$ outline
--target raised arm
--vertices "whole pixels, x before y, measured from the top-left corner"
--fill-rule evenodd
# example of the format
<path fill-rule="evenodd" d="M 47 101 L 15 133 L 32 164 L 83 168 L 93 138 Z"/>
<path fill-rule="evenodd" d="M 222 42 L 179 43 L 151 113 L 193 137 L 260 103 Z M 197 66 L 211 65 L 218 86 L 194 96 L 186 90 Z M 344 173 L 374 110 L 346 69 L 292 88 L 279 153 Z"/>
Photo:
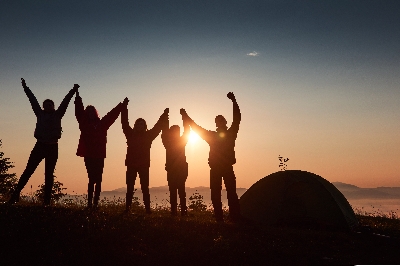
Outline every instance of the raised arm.
<path fill-rule="evenodd" d="M 169 120 L 168 118 L 166 122 L 165 120 L 163 124 L 162 122 L 162 131 L 161 136 L 162 142 L 165 148 L 166 147 L 168 146 L 169 138 Z"/>
<path fill-rule="evenodd" d="M 127 107 L 129 100 L 128 101 L 126 97 L 125 100 L 124 100 L 121 112 L 121 121 L 123 132 L 126 135 L 124 136 L 128 136 L 132 129 L 129 124 L 128 115 L 128 111 Z"/>
<path fill-rule="evenodd" d="M 182 115 L 182 110 L 183 110 L 185 109 L 181 109 L 181 113 L 183 122 L 183 126 L 184 130 L 182 135 L 181 137 L 185 142 L 186 143 L 188 142 L 190 133 L 190 125 L 188 119 Z"/>
<path fill-rule="evenodd" d="M 115 121 L 118 117 L 121 112 L 124 108 L 124 106 L 126 107 L 129 101 L 128 98 L 125 98 L 122 104 L 120 101 L 120 103 L 104 116 L 101 120 L 104 126 L 104 127 L 108 129 Z"/>
<path fill-rule="evenodd" d="M 22 78 L 21 77 L 21 82 L 22 86 L 24 89 L 24 91 L 28 98 L 31 104 L 33 110 L 36 116 L 38 116 L 38 115 L 41 111 L 42 110 L 39 103 L 38 102 L 36 98 L 32 92 L 26 84 L 25 80 Z"/>
<path fill-rule="evenodd" d="M 169 112 L 169 108 L 165 108 L 164 112 L 160 117 L 156 124 L 155 124 L 153 128 L 147 131 L 150 136 L 151 139 L 155 139 L 161 131 L 165 126 L 167 124 L 168 127 L 168 121 L 169 117 L 168 116 Z"/>
<path fill-rule="evenodd" d="M 57 110 L 57 111 L 60 115 L 60 117 L 63 117 L 65 113 L 70 101 L 75 93 L 77 92 L 79 87 L 81 87 L 77 84 L 74 84 L 73 90 L 72 88 L 64 98 Z"/>
<path fill-rule="evenodd" d="M 84 107 L 82 99 L 79 94 L 79 92 L 77 89 L 76 93 L 75 102 L 74 100 L 75 108 L 75 115 L 78 122 L 78 123 L 82 123 L 81 122 L 84 116 Z"/>
<path fill-rule="evenodd" d="M 229 92 L 227 95 L 228 98 L 232 100 L 233 104 L 233 121 L 231 127 L 229 128 L 237 133 L 239 130 L 239 126 L 241 119 L 241 115 L 240 110 L 238 105 L 234 94 L 232 93 L 234 92 Z"/>
<path fill-rule="evenodd" d="M 184 121 L 186 120 L 187 122 L 194 131 L 203 139 L 207 141 L 208 140 L 209 132 L 209 131 L 196 124 L 188 115 L 185 110 L 186 109 L 181 109 L 181 111 L 180 112 Z"/>

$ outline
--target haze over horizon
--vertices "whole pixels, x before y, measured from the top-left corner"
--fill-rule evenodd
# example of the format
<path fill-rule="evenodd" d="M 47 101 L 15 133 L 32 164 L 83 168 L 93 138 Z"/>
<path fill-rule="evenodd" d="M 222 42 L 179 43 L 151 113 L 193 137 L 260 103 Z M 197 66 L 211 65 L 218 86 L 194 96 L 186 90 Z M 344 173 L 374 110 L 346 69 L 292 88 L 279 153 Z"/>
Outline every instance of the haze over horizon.
<path fill-rule="evenodd" d="M 48 97 L 58 106 L 75 82 L 79 84 L 84 105 L 93 104 L 103 116 L 126 97 L 130 99 L 128 108 L 131 126 L 137 117 L 143 117 L 151 128 L 166 107 L 170 107 L 170 124 L 182 125 L 179 109 L 184 107 L 196 123 L 209 130 L 215 130 L 214 117 L 223 114 L 231 125 L 232 119 L 232 103 L 225 95 L 230 91 L 234 92 L 242 113 L 242 120 L 236 143 L 236 165 L 237 187 L 248 188 L 261 178 L 279 170 L 278 155 L 289 158 L 288 168 L 313 172 L 332 182 L 341 182 L 363 187 L 400 187 L 400 45 L 400 2 L 367 0 L 343 1 L 310 1 L 305 4 L 297 0 L 171 1 L 92 1 L 14 1 L 3 3 L 0 13 L 0 81 L 0 137 L 3 143 L 2 150 L 16 166 L 10 171 L 21 175 L 36 140 L 33 136 L 36 119 L 19 80 L 23 77 L 41 104 Z M 74 114 L 73 98 L 62 121 L 63 134 L 59 144 L 59 156 L 55 174 L 69 192 L 86 193 L 87 175 L 82 157 L 75 156 L 80 132 Z M 125 169 L 126 142 L 119 117 L 109 131 L 102 190 L 111 190 L 125 186 Z M 188 187 L 209 186 L 208 146 L 202 139 L 188 144 L 185 150 L 189 165 Z M 151 152 L 150 187 L 166 186 L 165 150 L 158 136 L 153 143 Z M 44 165 L 43 161 L 25 187 L 24 193 L 44 182 Z"/>

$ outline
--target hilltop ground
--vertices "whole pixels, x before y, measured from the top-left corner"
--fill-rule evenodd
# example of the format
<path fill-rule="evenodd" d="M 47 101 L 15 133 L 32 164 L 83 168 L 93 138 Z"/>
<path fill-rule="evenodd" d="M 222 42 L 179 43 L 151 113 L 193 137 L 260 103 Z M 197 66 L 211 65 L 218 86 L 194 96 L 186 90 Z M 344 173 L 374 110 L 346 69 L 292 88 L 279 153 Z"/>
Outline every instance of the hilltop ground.
<path fill-rule="evenodd" d="M 312 265 L 400 264 L 400 256 L 398 252 L 400 245 L 400 220 L 380 217 L 358 216 L 363 229 L 352 232 L 342 232 L 301 228 L 265 227 L 246 221 L 238 223 L 216 223 L 209 211 L 197 212 L 193 211 L 186 217 L 171 217 L 166 209 L 155 210 L 152 215 L 146 215 L 142 207 L 135 207 L 130 214 L 123 214 L 123 205 L 106 205 L 95 211 L 90 211 L 78 206 L 44 208 L 34 204 L 19 204 L 12 206 L 2 204 L 0 208 L 0 256 L 2 265 L 124 265 L 128 264 L 141 265 L 179 264 L 192 265 L 278 265 L 287 264 Z"/>

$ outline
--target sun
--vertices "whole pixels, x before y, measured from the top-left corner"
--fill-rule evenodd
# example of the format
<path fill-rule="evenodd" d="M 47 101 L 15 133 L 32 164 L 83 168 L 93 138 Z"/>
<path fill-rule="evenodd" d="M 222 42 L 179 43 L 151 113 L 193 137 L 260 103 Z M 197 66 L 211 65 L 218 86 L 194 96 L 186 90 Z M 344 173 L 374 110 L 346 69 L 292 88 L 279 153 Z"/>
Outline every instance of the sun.
<path fill-rule="evenodd" d="M 189 136 L 189 143 L 194 144 L 201 138 L 195 133 L 195 132 L 191 130 Z"/>

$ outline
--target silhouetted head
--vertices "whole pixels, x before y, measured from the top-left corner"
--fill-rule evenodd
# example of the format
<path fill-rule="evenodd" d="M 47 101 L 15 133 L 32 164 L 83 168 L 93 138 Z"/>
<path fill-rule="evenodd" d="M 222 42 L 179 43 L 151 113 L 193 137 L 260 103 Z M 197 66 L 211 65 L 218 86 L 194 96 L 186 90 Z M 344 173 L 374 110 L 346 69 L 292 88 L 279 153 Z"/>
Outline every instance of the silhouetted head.
<path fill-rule="evenodd" d="M 170 136 L 175 137 L 180 137 L 180 127 L 178 125 L 175 125 L 171 126 L 169 130 Z"/>
<path fill-rule="evenodd" d="M 221 115 L 217 115 L 215 119 L 215 123 L 217 128 L 224 129 L 228 128 L 227 127 L 226 124 L 227 126 L 227 122 L 225 118 Z"/>
<path fill-rule="evenodd" d="M 85 113 L 88 119 L 91 120 L 100 120 L 100 118 L 98 113 L 95 107 L 91 105 L 88 105 L 85 110 Z"/>
<path fill-rule="evenodd" d="M 44 99 L 43 106 L 43 110 L 46 112 L 50 112 L 55 110 L 54 103 L 52 100 L 48 99 L 46 99 L 45 101 Z"/>
<path fill-rule="evenodd" d="M 135 122 L 134 127 L 134 131 L 139 132 L 143 132 L 147 130 L 147 125 L 146 121 L 142 118 L 138 118 Z"/>

